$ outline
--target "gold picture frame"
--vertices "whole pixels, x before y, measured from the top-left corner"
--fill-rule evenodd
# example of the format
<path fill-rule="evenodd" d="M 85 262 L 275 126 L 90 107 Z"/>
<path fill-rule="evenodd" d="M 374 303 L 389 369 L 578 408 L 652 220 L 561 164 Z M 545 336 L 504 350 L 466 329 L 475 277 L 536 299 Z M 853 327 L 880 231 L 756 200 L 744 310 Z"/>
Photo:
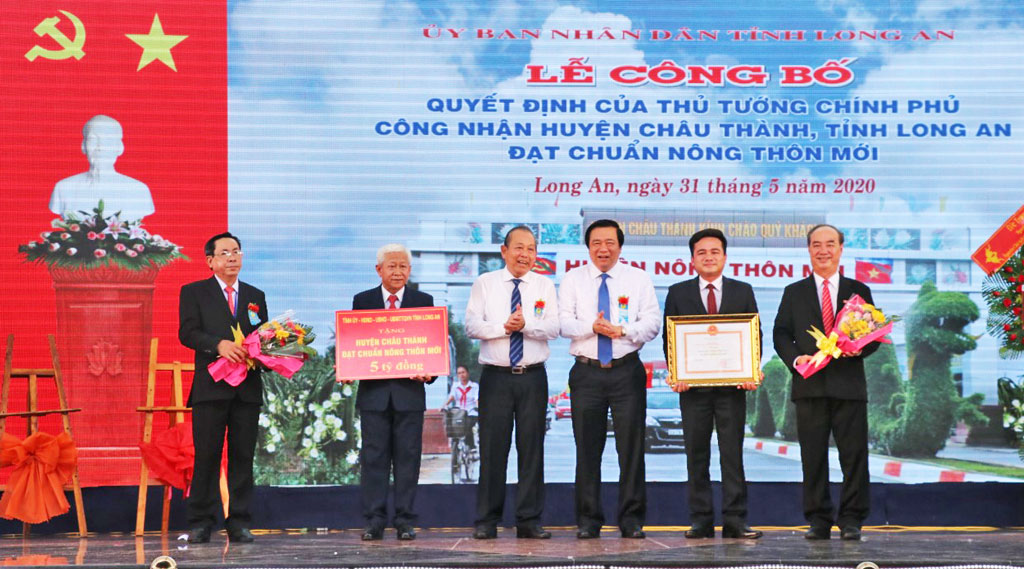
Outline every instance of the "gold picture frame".
<path fill-rule="evenodd" d="M 734 386 L 748 383 L 761 384 L 760 372 L 761 344 L 759 315 L 755 313 L 672 316 L 666 318 L 668 383 L 671 387 L 681 381 L 693 387 L 724 386 Z"/>

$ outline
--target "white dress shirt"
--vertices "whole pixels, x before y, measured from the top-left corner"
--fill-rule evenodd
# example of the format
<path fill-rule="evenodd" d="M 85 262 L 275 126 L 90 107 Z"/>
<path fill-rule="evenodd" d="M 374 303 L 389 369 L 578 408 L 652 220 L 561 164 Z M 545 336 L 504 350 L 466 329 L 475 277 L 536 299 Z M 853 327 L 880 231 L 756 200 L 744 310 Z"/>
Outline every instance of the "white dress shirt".
<path fill-rule="evenodd" d="M 504 325 L 511 313 L 511 299 L 515 278 L 506 268 L 486 273 L 477 278 L 473 285 L 465 314 L 466 333 L 472 338 L 481 340 L 479 355 L 479 363 L 506 367 L 510 366 L 510 336 L 505 332 Z M 550 353 L 548 341 L 559 336 L 559 324 L 557 298 L 555 287 L 551 280 L 529 271 L 522 278 L 519 288 L 525 324 L 523 330 L 523 357 L 519 364 L 525 366 L 547 361 Z"/>
<path fill-rule="evenodd" d="M 238 279 L 231 285 L 233 291 L 231 300 L 235 306 L 230 308 L 233 313 L 237 314 L 238 300 L 239 289 L 240 287 Z M 223 297 L 224 297 L 226 302 L 228 302 L 228 296 L 226 290 L 225 290 L 229 285 L 224 282 L 218 275 L 214 275 L 214 277 L 218 283 Z"/>
<path fill-rule="evenodd" d="M 701 276 L 698 280 L 700 293 L 706 312 L 708 308 L 708 299 L 709 293 L 708 286 L 709 284 L 713 286 L 715 291 L 716 307 L 716 312 L 721 312 L 722 298 L 723 277 L 721 274 L 713 281 L 707 281 Z"/>
<path fill-rule="evenodd" d="M 449 396 L 452 398 L 456 407 L 469 411 L 469 415 L 473 416 L 477 416 L 479 386 L 470 380 L 464 387 L 460 381 L 456 381 L 452 386 Z M 463 401 L 463 390 L 465 390 L 465 401 Z"/>
<path fill-rule="evenodd" d="M 404 297 L 405 287 L 403 286 L 400 290 L 395 293 L 389 292 L 382 284 L 381 287 L 382 295 L 384 302 L 384 308 L 387 309 L 389 308 L 388 298 L 393 294 L 398 298 L 395 304 L 395 308 L 401 308 Z"/>
<path fill-rule="evenodd" d="M 837 298 L 838 298 L 838 283 L 841 275 L 837 272 L 828 278 L 829 284 L 828 284 L 831 300 L 833 316 L 837 313 L 839 309 Z M 826 279 L 818 274 L 813 272 L 817 296 L 819 303 L 819 310 L 822 305 L 822 292 L 823 284 Z"/>
<path fill-rule="evenodd" d="M 613 358 L 617 359 L 639 350 L 647 342 L 655 338 L 661 330 L 662 316 L 650 276 L 643 270 L 617 262 L 608 272 L 607 286 L 609 291 L 610 313 L 603 316 L 614 325 L 623 326 L 626 335 L 612 340 Z M 592 328 L 598 312 L 598 291 L 601 284 L 601 271 L 591 263 L 571 270 L 563 278 L 560 285 L 559 310 L 562 336 L 571 339 L 570 354 L 598 359 L 598 337 Z M 624 300 L 625 311 L 620 304 L 620 298 Z"/>

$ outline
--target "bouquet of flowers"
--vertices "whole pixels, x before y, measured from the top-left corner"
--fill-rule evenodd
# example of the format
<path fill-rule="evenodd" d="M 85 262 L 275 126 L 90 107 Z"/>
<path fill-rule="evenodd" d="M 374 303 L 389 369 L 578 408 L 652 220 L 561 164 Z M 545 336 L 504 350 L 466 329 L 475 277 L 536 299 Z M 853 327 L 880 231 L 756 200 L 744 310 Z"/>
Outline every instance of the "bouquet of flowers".
<path fill-rule="evenodd" d="M 854 294 L 846 303 L 836 316 L 836 326 L 828 336 L 813 326 L 808 332 L 816 341 L 817 352 L 810 362 L 796 366 L 796 369 L 805 379 L 824 368 L 831 359 L 838 358 L 845 354 L 858 352 L 872 342 L 890 342 L 884 336 L 891 332 L 893 323 L 898 321 L 898 317 L 886 315 L 872 304 L 867 303 L 858 295 Z"/>
<path fill-rule="evenodd" d="M 287 378 L 291 378 L 302 366 L 308 356 L 315 355 L 315 351 L 309 346 L 316 338 L 310 326 L 292 320 L 293 312 L 289 310 L 283 314 L 266 322 L 247 336 L 243 336 L 240 327 L 233 328 L 235 343 L 243 347 L 247 351 L 248 357 L 245 363 L 236 363 L 221 357 L 209 365 L 208 369 L 215 381 L 224 381 L 233 386 L 239 385 L 246 377 L 248 370 L 254 368 L 257 362 Z"/>
<path fill-rule="evenodd" d="M 89 268 L 112 264 L 131 270 L 140 270 L 153 266 L 163 266 L 177 259 L 187 259 L 180 251 L 180 247 L 158 235 L 152 235 L 142 227 L 142 220 L 121 220 L 119 211 L 110 216 L 104 212 L 104 204 L 101 199 L 91 214 L 84 211 L 51 220 L 51 230 L 42 232 L 39 241 L 32 241 L 19 247 L 19 252 L 25 255 L 27 261 L 44 263 L 52 267 L 76 267 Z"/>

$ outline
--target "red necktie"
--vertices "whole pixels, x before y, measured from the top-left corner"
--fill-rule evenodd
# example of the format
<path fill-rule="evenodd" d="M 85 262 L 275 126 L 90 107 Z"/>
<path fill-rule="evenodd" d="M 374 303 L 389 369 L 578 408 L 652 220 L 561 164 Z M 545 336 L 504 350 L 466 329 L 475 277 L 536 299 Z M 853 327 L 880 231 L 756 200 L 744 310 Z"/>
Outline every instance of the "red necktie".
<path fill-rule="evenodd" d="M 227 302 L 232 315 L 235 316 L 236 314 L 236 310 L 234 296 L 234 289 L 230 286 L 228 286 L 224 289 L 227 295 Z"/>
<path fill-rule="evenodd" d="M 390 309 L 395 309 L 397 308 L 396 304 L 398 300 L 398 299 L 397 295 L 391 294 L 387 299 L 389 304 L 387 308 Z"/>
<path fill-rule="evenodd" d="M 465 388 L 459 387 L 457 388 L 459 392 L 460 396 L 460 400 L 459 407 L 464 408 L 467 406 L 468 400 L 467 396 L 469 391 L 471 390 L 471 386 L 466 386 Z"/>
<path fill-rule="evenodd" d="M 715 293 L 715 288 L 713 284 L 709 284 L 707 287 L 708 294 L 707 299 L 707 311 L 708 315 L 712 315 L 717 314 L 718 311 Z"/>
<path fill-rule="evenodd" d="M 825 334 L 829 334 L 833 330 L 835 316 L 828 281 L 827 279 L 823 281 L 821 300 L 822 314 L 822 318 L 825 330 L 824 331 Z"/>

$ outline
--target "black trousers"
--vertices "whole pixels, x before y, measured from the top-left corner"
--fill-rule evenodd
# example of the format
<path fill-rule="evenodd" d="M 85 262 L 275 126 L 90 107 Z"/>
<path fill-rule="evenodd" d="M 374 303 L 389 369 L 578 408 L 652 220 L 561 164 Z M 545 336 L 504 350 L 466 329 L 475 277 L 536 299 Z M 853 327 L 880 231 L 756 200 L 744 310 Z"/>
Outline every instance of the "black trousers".
<path fill-rule="evenodd" d="M 367 528 L 383 529 L 388 523 L 387 499 L 392 471 L 394 479 L 394 526 L 415 525 L 417 518 L 414 507 L 421 460 L 424 411 L 396 411 L 390 403 L 385 411 L 361 411 L 361 430 L 363 438 L 360 454 L 362 507 Z"/>
<path fill-rule="evenodd" d="M 537 368 L 518 375 L 484 366 L 480 377 L 479 422 L 481 461 L 477 498 L 477 526 L 496 526 L 502 519 L 506 490 L 506 475 L 513 428 L 515 426 L 518 461 L 518 478 L 515 516 L 517 525 L 528 525 L 540 523 L 545 498 L 544 477 L 544 444 L 548 387 L 546 369 Z"/>
<path fill-rule="evenodd" d="M 200 402 L 192 405 L 192 425 L 195 454 L 194 469 L 187 506 L 187 517 L 190 528 L 212 527 L 216 522 L 221 505 L 219 482 L 220 467 L 224 441 L 227 433 L 228 463 L 227 481 L 229 493 L 229 513 L 224 526 L 230 531 L 251 527 L 251 516 L 249 509 L 254 487 L 253 464 L 258 431 L 260 404 L 244 402 L 237 398 L 232 399 Z"/>
<path fill-rule="evenodd" d="M 843 476 L 841 498 L 836 522 L 839 527 L 860 527 L 868 514 L 870 505 L 869 488 L 867 406 L 865 401 L 824 398 L 796 399 L 798 440 L 800 444 L 803 473 L 803 501 L 804 515 L 812 527 L 824 528 L 832 526 L 835 513 L 829 491 L 829 470 L 828 463 L 829 435 L 834 434 Z"/>
<path fill-rule="evenodd" d="M 639 529 L 644 525 L 646 511 L 644 440 L 646 412 L 646 373 L 639 358 L 620 366 L 608 369 L 577 363 L 570 370 L 569 379 L 572 421 L 576 447 L 575 501 L 577 526 L 581 529 L 597 530 L 605 523 L 601 501 L 601 460 L 605 445 L 607 428 L 607 412 L 611 408 L 619 467 L 618 510 L 618 525 L 623 532 Z"/>
<path fill-rule="evenodd" d="M 695 388 L 680 394 L 680 400 L 687 456 L 688 490 L 691 526 L 714 526 L 714 516 L 710 472 L 711 444 L 712 432 L 717 431 L 722 477 L 722 520 L 724 526 L 741 527 L 746 524 L 747 510 L 747 494 L 743 463 L 743 446 L 746 402 L 745 391 L 730 387 L 715 387 L 711 388 Z"/>

